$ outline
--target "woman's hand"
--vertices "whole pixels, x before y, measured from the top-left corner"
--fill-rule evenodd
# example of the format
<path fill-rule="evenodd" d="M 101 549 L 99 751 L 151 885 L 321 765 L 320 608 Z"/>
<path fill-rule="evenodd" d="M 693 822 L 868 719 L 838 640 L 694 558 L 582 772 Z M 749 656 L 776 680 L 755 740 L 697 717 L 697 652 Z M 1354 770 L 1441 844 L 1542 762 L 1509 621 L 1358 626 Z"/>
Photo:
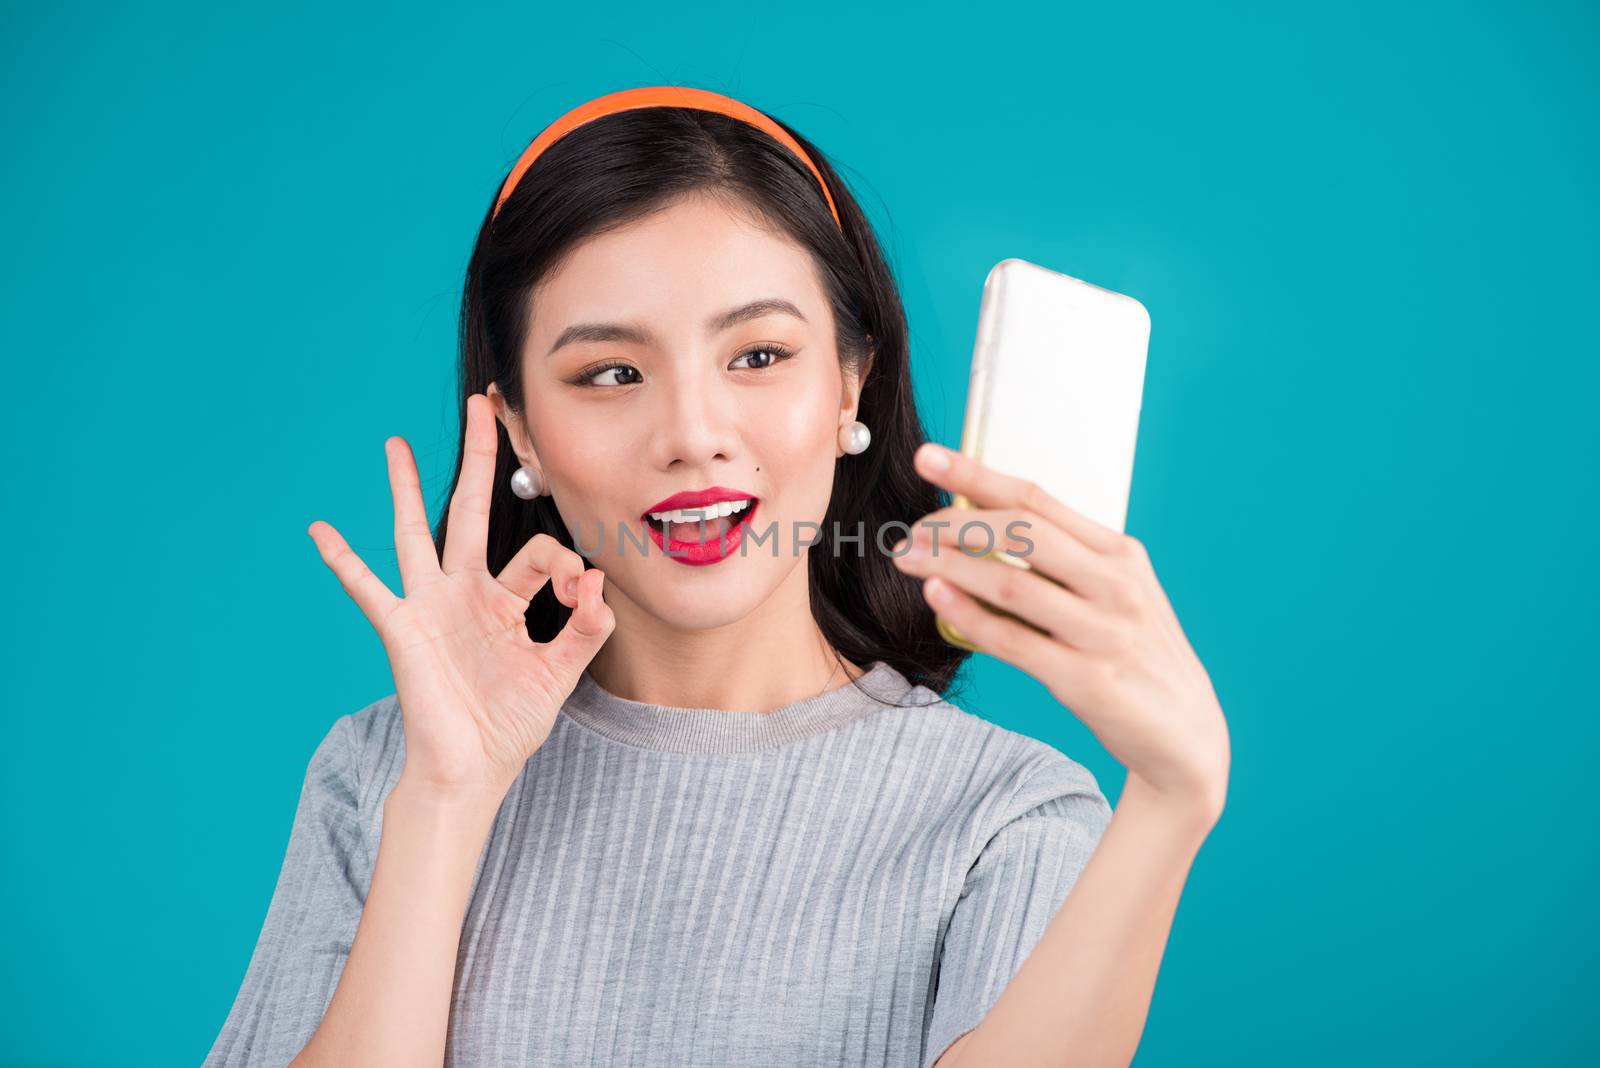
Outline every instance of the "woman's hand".
<path fill-rule="evenodd" d="M 498 804 L 530 756 L 548 739 L 559 711 L 584 669 L 611 633 L 616 619 L 601 597 L 604 575 L 546 533 L 531 539 L 496 577 L 486 566 L 488 514 L 497 446 L 495 420 L 487 396 L 469 396 L 462 468 L 452 501 L 442 563 L 432 541 L 413 454 L 403 438 L 391 437 L 385 443 L 395 514 L 394 539 L 405 597 L 397 598 L 329 524 L 317 520 L 308 529 L 322 557 L 378 633 L 389 656 L 404 724 L 406 759 L 403 776 L 415 789 L 448 797 L 488 797 Z M 553 580 L 557 598 L 576 610 L 558 636 L 548 644 L 533 643 L 526 630 L 526 606 L 547 580 Z"/>
<path fill-rule="evenodd" d="M 1208 674 L 1187 641 L 1141 542 L 1073 511 L 1032 482 L 1005 475 L 961 454 L 927 442 L 916 453 L 917 471 L 929 481 L 969 499 L 976 508 L 948 507 L 929 514 L 913 527 L 912 552 L 893 558 L 902 571 L 924 577 L 923 594 L 939 616 L 956 626 L 972 644 L 1034 676 L 1077 715 L 1128 770 L 1132 788 L 1170 800 L 1214 823 L 1224 803 L 1231 760 L 1228 729 Z M 1032 570 L 973 554 L 989 550 L 993 549 L 1024 557 Z M 1042 629 L 1043 634 L 978 604 L 973 595 Z M 970 528 L 964 542 L 958 540 L 963 525 L 976 522 L 988 528 Z"/>

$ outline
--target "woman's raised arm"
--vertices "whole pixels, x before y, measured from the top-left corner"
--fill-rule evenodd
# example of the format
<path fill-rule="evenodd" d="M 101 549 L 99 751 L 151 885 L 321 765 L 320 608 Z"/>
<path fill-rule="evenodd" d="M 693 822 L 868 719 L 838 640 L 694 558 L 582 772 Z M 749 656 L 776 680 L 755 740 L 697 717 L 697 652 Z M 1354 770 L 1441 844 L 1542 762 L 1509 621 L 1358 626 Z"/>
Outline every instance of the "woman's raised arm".
<path fill-rule="evenodd" d="M 925 442 L 913 458 L 922 476 L 977 506 L 944 508 L 920 520 L 896 566 L 922 579 L 925 599 L 976 647 L 1023 670 L 1045 684 L 1129 770 L 1124 790 L 1103 838 L 1043 937 L 978 1025 L 950 1046 L 933 1068 L 996 1064 L 1121 1066 L 1131 1062 L 1141 1036 L 1160 961 L 1192 860 L 1224 808 L 1232 751 L 1225 717 L 1208 674 L 1189 643 L 1141 542 L 1075 511 L 1032 482 L 1002 473 L 968 456 Z M 1000 553 L 1025 560 L 1026 568 L 966 551 L 954 529 L 974 523 L 1007 531 Z"/>
<path fill-rule="evenodd" d="M 566 698 L 616 623 L 602 598 L 603 574 L 547 534 L 536 535 L 496 577 L 486 571 L 488 509 L 497 447 L 495 420 L 486 396 L 469 397 L 461 478 L 452 499 L 442 561 L 431 539 L 415 461 L 403 438 L 385 442 L 395 510 L 395 543 L 405 596 L 397 598 L 364 564 L 333 527 L 318 520 L 309 530 L 324 560 L 379 634 L 391 662 L 404 728 L 406 763 L 387 800 L 372 881 L 347 961 L 323 1018 L 293 1065 L 438 1065 L 443 1061 L 459 937 L 476 864 L 499 806 L 529 757 L 544 743 Z M 550 643 L 533 643 L 524 624 L 527 604 L 548 579 L 560 601 L 576 608 L 563 631 Z"/>

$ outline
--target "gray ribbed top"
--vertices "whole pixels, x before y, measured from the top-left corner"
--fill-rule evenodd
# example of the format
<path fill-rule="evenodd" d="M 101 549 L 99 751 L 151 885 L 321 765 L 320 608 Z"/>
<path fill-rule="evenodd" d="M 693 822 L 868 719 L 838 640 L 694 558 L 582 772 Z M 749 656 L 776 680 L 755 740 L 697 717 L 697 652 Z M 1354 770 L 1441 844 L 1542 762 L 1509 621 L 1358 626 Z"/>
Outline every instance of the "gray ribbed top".
<path fill-rule="evenodd" d="M 880 709 L 880 702 L 903 703 L 911 691 L 906 679 L 883 661 L 874 661 L 857 680 L 765 713 L 670 706 L 628 700 L 603 689 L 586 670 L 562 711 L 572 719 L 606 738 L 644 748 L 678 753 L 741 753 L 784 745 L 852 722 Z M 921 706 L 938 700 L 937 695 L 924 691 L 927 696 L 909 698 Z"/>
<path fill-rule="evenodd" d="M 877 660 L 860 679 L 766 713 L 661 706 L 622 699 L 583 675 L 546 741 L 508 791 L 478 861 L 459 948 L 445 1059 L 452 1066 L 537 1065 L 877 1065 L 928 1068 L 950 1043 L 981 1020 L 1053 918 L 1103 834 L 1112 810 L 1087 769 L 1045 744 L 970 715 Z M 393 694 L 337 720 L 310 759 L 276 888 L 237 995 L 205 1064 L 286 1065 L 315 1029 L 339 979 L 370 886 L 386 798 L 404 763 L 403 716 Z"/>

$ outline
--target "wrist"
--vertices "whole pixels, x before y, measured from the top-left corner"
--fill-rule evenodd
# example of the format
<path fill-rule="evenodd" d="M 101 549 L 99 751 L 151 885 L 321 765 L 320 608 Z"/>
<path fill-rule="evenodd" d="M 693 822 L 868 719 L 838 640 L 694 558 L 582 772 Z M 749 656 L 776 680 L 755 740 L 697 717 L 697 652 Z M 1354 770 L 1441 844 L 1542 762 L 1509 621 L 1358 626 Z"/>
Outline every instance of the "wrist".
<path fill-rule="evenodd" d="M 428 781 L 408 774 L 403 770 L 385 801 L 385 813 L 402 809 L 409 813 L 425 814 L 431 819 L 472 824 L 492 821 L 504 799 L 508 789 L 485 785 L 446 785 Z"/>
<path fill-rule="evenodd" d="M 1191 841 L 1196 849 L 1219 820 L 1222 804 L 1214 799 L 1212 793 L 1175 795 L 1163 792 L 1135 773 L 1129 771 L 1116 807 L 1119 813 L 1126 805 L 1169 828 L 1173 836 L 1184 841 Z"/>

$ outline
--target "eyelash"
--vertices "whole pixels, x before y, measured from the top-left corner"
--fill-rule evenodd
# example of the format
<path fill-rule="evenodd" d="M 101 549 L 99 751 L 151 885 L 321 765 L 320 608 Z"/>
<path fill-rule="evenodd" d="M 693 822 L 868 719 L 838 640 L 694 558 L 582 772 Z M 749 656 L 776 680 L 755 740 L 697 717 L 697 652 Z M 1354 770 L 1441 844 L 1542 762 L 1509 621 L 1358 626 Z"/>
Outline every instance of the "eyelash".
<path fill-rule="evenodd" d="M 598 364 L 585 368 L 574 376 L 571 384 L 589 388 L 618 388 L 639 383 L 633 382 L 600 386 L 593 385 L 590 380 L 599 374 L 608 371 L 622 369 L 632 370 L 630 365 L 613 362 Z M 764 368 L 739 368 L 745 370 L 766 370 L 796 355 L 796 350 L 779 344 L 761 344 L 747 349 L 739 353 L 734 359 L 738 360 L 757 353 L 771 353 L 775 359 Z"/>

